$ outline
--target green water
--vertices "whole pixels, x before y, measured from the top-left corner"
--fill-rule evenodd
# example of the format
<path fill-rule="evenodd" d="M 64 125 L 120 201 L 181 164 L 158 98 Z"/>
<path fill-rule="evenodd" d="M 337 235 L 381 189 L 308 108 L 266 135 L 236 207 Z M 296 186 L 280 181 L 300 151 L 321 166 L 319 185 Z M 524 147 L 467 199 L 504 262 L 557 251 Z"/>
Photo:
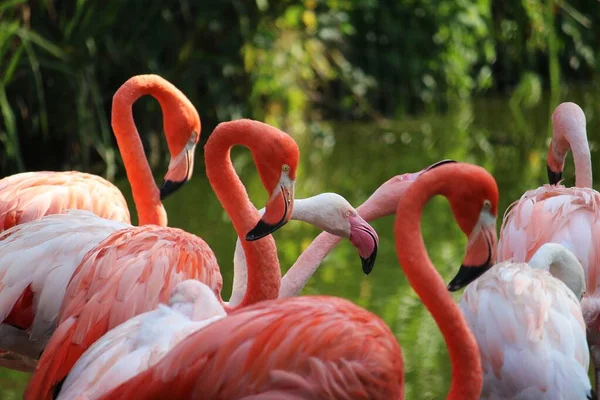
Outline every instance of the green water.
<path fill-rule="evenodd" d="M 550 115 L 547 103 L 543 101 L 533 109 L 510 112 L 507 99 L 488 98 L 456 106 L 445 115 L 431 115 L 384 123 L 355 123 L 328 125 L 318 132 L 295 137 L 300 147 L 302 155 L 296 187 L 296 197 L 301 198 L 327 191 L 334 191 L 346 197 L 353 205 L 358 206 L 382 183 L 394 175 L 416 171 L 440 159 L 448 158 L 478 164 L 488 169 L 495 177 L 500 188 L 500 217 L 506 207 L 526 190 L 546 183 L 545 156 L 547 149 Z M 445 345 L 436 325 L 408 284 L 397 262 L 393 239 L 393 216 L 372 223 L 380 237 L 380 246 L 375 270 L 366 278 L 362 273 L 359 257 L 348 241 L 342 242 L 325 261 L 304 290 L 304 294 L 328 294 L 347 298 L 381 316 L 396 334 L 403 350 L 405 365 L 406 399 L 443 399 L 449 386 L 451 373 Z M 231 290 L 233 247 L 236 241 L 233 228 L 208 185 L 204 171 L 202 150 L 198 150 L 194 180 L 165 202 L 171 226 L 179 227 L 202 237 L 209 243 L 219 259 L 224 280 L 224 298 L 228 298 Z M 423 216 L 423 235 L 431 258 L 446 282 L 452 278 L 462 259 L 466 240 L 455 224 L 446 201 L 440 197 L 429 202 Z M 300 222 L 292 221 L 275 234 L 283 270 L 287 270 L 302 251 L 317 234 L 317 230 Z M 596 168 L 600 164 L 597 160 L 600 99 L 589 89 L 565 92 L 560 100 L 575 101 L 583 107 L 588 119 L 588 133 Z M 234 162 L 255 204 L 262 207 L 267 199 L 247 149 L 233 149 Z M 19 398 L 29 375 L 0 369 L 0 399 Z M 567 186 L 574 182 L 572 162 L 569 156 L 565 173 Z M 118 184 L 129 196 L 129 188 L 124 181 Z M 459 299 L 460 292 L 453 297 Z"/>

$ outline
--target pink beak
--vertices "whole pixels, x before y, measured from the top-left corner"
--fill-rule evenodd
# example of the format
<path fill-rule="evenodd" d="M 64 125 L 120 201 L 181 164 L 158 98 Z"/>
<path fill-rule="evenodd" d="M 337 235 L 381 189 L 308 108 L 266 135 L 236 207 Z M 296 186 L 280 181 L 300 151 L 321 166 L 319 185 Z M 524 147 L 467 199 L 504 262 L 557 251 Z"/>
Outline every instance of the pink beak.
<path fill-rule="evenodd" d="M 365 274 L 369 274 L 373 269 L 377 253 L 379 239 L 376 231 L 363 218 L 358 215 L 351 215 L 349 218 L 351 229 L 349 241 L 357 248 L 362 261 L 362 269 Z"/>

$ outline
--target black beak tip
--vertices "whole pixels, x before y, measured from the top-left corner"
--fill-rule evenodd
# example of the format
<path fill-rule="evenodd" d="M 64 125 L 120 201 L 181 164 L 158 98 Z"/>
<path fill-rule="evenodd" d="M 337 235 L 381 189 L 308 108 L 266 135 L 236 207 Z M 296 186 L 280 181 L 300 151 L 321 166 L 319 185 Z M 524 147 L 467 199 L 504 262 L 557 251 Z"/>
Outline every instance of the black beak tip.
<path fill-rule="evenodd" d="M 371 273 L 374 267 L 377 254 L 377 246 L 375 246 L 373 253 L 368 257 L 366 258 L 362 258 L 361 256 L 362 265 L 362 269 L 365 275 L 367 275 Z"/>
<path fill-rule="evenodd" d="M 252 230 L 247 233 L 245 239 L 248 241 L 254 241 L 262 238 L 274 232 L 281 227 L 287 222 L 283 219 L 279 224 L 273 225 L 267 223 L 260 219 L 257 224 Z"/>
<path fill-rule="evenodd" d="M 163 200 L 181 188 L 187 181 L 188 180 L 181 181 L 177 181 L 165 180 L 161 186 L 160 189 L 160 199 Z"/>
<path fill-rule="evenodd" d="M 553 171 L 547 164 L 547 173 L 549 182 L 551 185 L 555 185 L 559 183 L 561 181 L 562 177 L 562 170 L 561 172 L 557 172 Z"/>
<path fill-rule="evenodd" d="M 452 292 L 457 291 L 461 289 L 469 284 L 475 280 L 490 268 L 492 266 L 489 264 L 485 264 L 480 266 L 469 266 L 461 265 L 457 274 L 456 275 L 447 286 L 447 289 Z"/>

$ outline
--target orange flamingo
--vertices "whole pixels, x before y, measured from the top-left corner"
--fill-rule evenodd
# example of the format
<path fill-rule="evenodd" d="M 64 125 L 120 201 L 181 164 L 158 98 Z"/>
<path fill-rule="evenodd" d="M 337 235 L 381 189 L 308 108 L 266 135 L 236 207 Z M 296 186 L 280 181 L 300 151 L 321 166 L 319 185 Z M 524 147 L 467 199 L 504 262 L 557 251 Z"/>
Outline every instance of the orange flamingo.
<path fill-rule="evenodd" d="M 252 399 L 367 399 L 376 400 L 403 399 L 403 364 L 401 350 L 393 334 L 380 318 L 346 300 L 327 296 L 307 296 L 265 301 L 236 311 L 225 317 L 217 317 L 206 326 L 197 328 L 184 339 L 173 337 L 178 343 L 163 357 L 150 358 L 137 354 L 121 365 L 129 377 L 139 365 L 143 371 L 108 391 L 98 387 L 92 398 L 111 399 Z M 467 164 L 447 163 L 426 172 L 409 187 L 397 206 L 395 237 L 398 259 L 411 284 L 437 322 L 448 345 L 453 371 L 448 400 L 474 400 L 479 398 L 482 386 L 482 371 L 477 344 L 461 313 L 427 255 L 420 229 L 420 219 L 423 207 L 434 195 L 441 194 L 448 198 L 454 215 L 460 227 L 474 244 L 467 249 L 466 259 L 487 252 L 489 259 L 496 244 L 494 236 L 498 197 L 498 190 L 494 179 L 482 168 Z M 128 327 L 121 326 L 109 334 L 114 339 L 126 333 Z M 116 363 L 121 363 L 125 354 L 114 353 Z M 95 347 L 96 351 L 109 344 L 101 340 Z M 146 341 L 145 350 L 157 348 L 160 344 L 151 345 Z M 169 332 L 161 341 L 168 344 Z M 160 328 L 161 333 L 166 333 L 170 328 Z M 133 327 L 140 322 L 125 324 Z M 161 313 L 155 313 L 151 318 L 159 317 Z M 143 365 L 136 364 L 140 358 Z"/>
<path fill-rule="evenodd" d="M 87 251 L 114 232 L 128 227 L 129 212 L 121 194 L 112 184 L 97 176 L 76 172 L 38 172 L 15 175 L 4 179 L 0 185 L 0 218 L 6 227 L 19 224 L 0 234 L 0 330 L 0 366 L 31 372 L 52 330 L 68 283 L 75 269 Z M 128 79 L 113 96 L 111 123 L 119 145 L 131 186 L 140 224 L 167 225 L 167 218 L 160 198 L 171 193 L 180 185 L 191 178 L 195 145 L 200 136 L 200 121 L 197 111 L 185 96 L 172 84 L 157 75 L 142 75 Z M 132 115 L 132 105 L 141 95 L 149 94 L 158 99 L 164 114 L 164 129 L 170 151 L 173 156 L 161 190 L 155 185 Z M 59 215 L 53 215 L 73 208 L 81 210 L 71 210 Z M 106 220 L 97 216 L 109 217 L 115 220 Z"/>
<path fill-rule="evenodd" d="M 132 189 L 140 225 L 151 224 L 166 226 L 168 218 L 160 200 L 173 192 L 190 178 L 192 174 L 195 145 L 199 139 L 201 126 L 197 111 L 184 94 L 169 82 L 157 75 L 138 75 L 127 80 L 114 95 L 112 107 L 112 125 Z M 121 193 L 112 183 L 98 176 L 75 171 L 61 172 L 43 171 L 22 173 L 3 178 L 0 182 L 0 232 L 13 226 L 39 219 L 46 215 L 59 214 L 69 209 L 88 210 L 101 217 L 130 224 L 130 216 L 126 201 Z M 132 115 L 132 104 L 143 95 L 150 95 L 157 99 L 163 112 L 164 131 L 171 156 L 171 161 L 160 193 L 154 182 Z"/>
<path fill-rule="evenodd" d="M 159 303 L 167 301 L 172 290 L 180 282 L 187 279 L 197 279 L 208 285 L 220 299 L 222 280 L 214 253 L 203 240 L 180 229 L 149 225 L 142 227 L 133 227 L 117 231 L 87 253 L 75 272 L 68 286 L 58 317 L 59 324 L 42 354 L 23 398 L 40 400 L 50 398 L 54 386 L 66 376 L 76 361 L 92 343 L 112 328 L 139 314 L 156 308 Z M 238 120 L 218 125 L 205 145 L 206 171 L 214 191 L 230 217 L 238 236 L 254 239 L 263 237 L 276 230 L 288 221 L 293 210 L 294 185 L 299 155 L 298 147 L 291 137 L 270 125 L 250 120 Z M 260 241 L 244 241 L 243 246 L 249 266 L 248 290 L 239 307 L 278 297 L 281 274 L 274 239 L 270 236 Z M 270 196 L 262 219 L 250 201 L 244 187 L 236 173 L 230 158 L 230 149 L 239 143 L 250 149 L 262 181 Z"/>

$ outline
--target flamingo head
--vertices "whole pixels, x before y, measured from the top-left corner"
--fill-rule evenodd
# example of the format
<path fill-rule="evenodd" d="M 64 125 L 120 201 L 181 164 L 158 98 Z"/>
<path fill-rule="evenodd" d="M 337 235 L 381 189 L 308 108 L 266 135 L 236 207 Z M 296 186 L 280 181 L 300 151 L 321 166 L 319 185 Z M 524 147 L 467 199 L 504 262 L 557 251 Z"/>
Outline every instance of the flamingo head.
<path fill-rule="evenodd" d="M 561 181 L 567 153 L 571 148 L 572 145 L 577 146 L 582 144 L 582 142 L 587 142 L 587 138 L 585 132 L 586 121 L 584 112 L 577 104 L 570 102 L 560 103 L 552 114 L 552 127 L 553 132 L 547 156 L 547 171 L 549 183 L 553 185 L 557 184 Z"/>
<path fill-rule="evenodd" d="M 456 275 L 448 285 L 449 291 L 456 291 L 473 281 L 486 271 L 495 263 L 497 242 L 496 227 L 497 212 L 499 195 L 496 183 L 489 173 L 479 166 L 475 172 L 469 171 L 462 182 L 455 182 L 448 196 L 452 211 L 461 229 L 468 237 L 465 258 Z"/>
<path fill-rule="evenodd" d="M 379 240 L 378 235 L 374 228 L 361 217 L 357 211 L 344 197 L 335 193 L 323 193 L 309 198 L 295 200 L 294 211 L 291 219 L 301 220 L 331 234 L 349 239 L 353 246 L 358 250 L 362 263 L 363 272 L 368 275 L 373 269 L 377 253 Z"/>
<path fill-rule="evenodd" d="M 269 199 L 265 207 L 265 211 L 255 227 L 247 233 L 246 240 L 253 241 L 264 237 L 272 233 L 287 223 L 291 218 L 294 206 L 294 187 L 299 157 L 299 150 L 295 141 L 288 135 L 271 127 L 276 134 L 272 135 L 273 139 L 269 145 L 263 146 L 260 150 L 252 154 L 263 184 L 269 194 Z"/>
<path fill-rule="evenodd" d="M 191 179 L 193 172 L 195 149 L 200 137 L 201 127 L 200 118 L 196 109 L 186 97 L 182 94 L 174 100 L 167 102 L 162 100 L 160 104 L 164 107 L 163 120 L 164 130 L 171 158 L 163 183 L 160 188 L 160 197 L 162 201 L 177 190 Z"/>
<path fill-rule="evenodd" d="M 362 205 L 358 207 L 358 211 L 369 220 L 377 219 L 392 215 L 395 215 L 398 203 L 412 183 L 423 173 L 443 164 L 450 163 L 454 163 L 455 161 L 446 159 L 435 163 L 415 173 L 406 173 L 392 177 L 381 185 Z"/>

